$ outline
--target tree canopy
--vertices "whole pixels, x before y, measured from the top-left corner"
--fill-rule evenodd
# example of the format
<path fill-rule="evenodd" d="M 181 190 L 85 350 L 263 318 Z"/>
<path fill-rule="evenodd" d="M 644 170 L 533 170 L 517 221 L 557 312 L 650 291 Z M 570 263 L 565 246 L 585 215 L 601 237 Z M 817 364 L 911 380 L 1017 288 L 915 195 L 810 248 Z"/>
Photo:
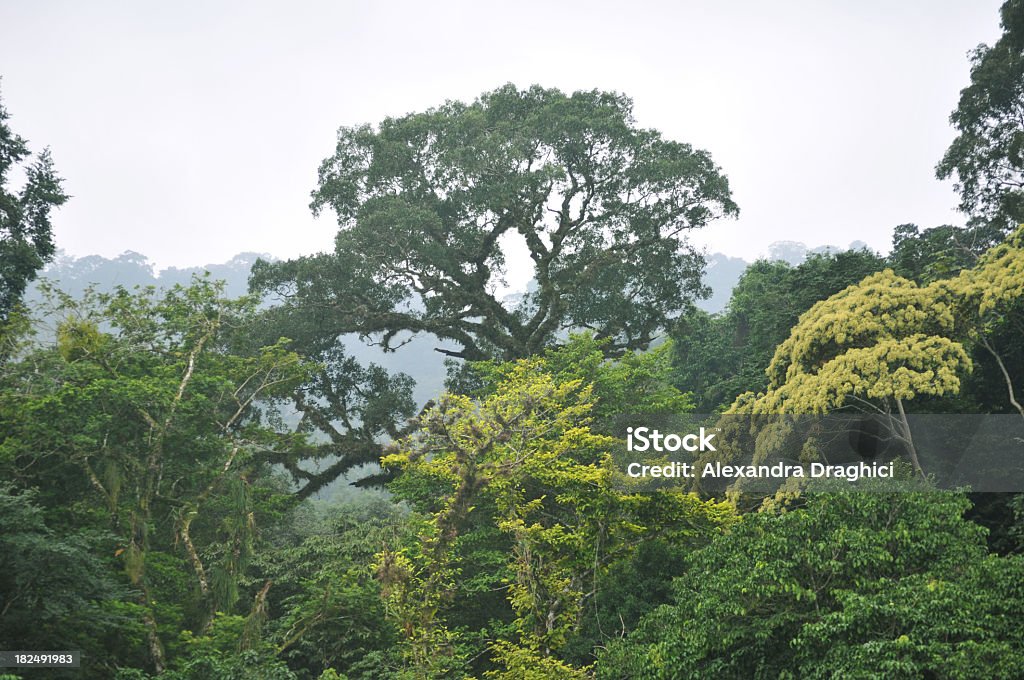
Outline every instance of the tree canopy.
<path fill-rule="evenodd" d="M 644 347 L 702 290 L 702 258 L 687 244 L 686 233 L 721 217 L 738 214 L 726 179 L 707 153 L 635 125 L 630 98 L 597 90 L 568 94 L 535 86 L 522 91 L 508 84 L 468 104 L 452 101 L 429 111 L 339 130 L 336 152 L 322 163 L 312 205 L 314 211 L 333 210 L 340 226 L 333 253 L 255 266 L 252 283 L 258 290 L 283 292 L 289 307 L 314 318 L 321 335 L 331 339 L 347 331 L 375 337 L 388 349 L 401 342 L 403 332 L 428 333 L 455 345 L 438 348 L 446 354 L 466 359 L 523 358 L 550 345 L 569 329 L 590 329 L 614 351 Z M 534 284 L 518 305 L 507 304 L 495 292 L 508 272 L 505 245 L 514 240 L 524 243 L 532 263 Z"/>
<path fill-rule="evenodd" d="M 9 479 L 44 490 L 39 495 L 61 509 L 60 516 L 68 524 L 98 525 L 113 536 L 112 552 L 124 568 L 145 633 L 149 662 L 156 671 L 165 669 L 165 646 L 158 629 L 167 620 L 190 620 L 197 630 L 205 631 L 218 611 L 231 609 L 239 600 L 239 579 L 252 553 L 259 518 L 255 499 L 285 492 L 269 473 L 269 462 L 285 460 L 302 448 L 302 436 L 275 429 L 274 404 L 307 377 L 309 368 L 298 355 L 285 349 L 285 338 L 245 356 L 231 350 L 233 336 L 244 333 L 255 317 L 255 299 L 224 300 L 219 285 L 200 278 L 187 288 L 177 286 L 158 298 L 153 290 L 86 296 L 84 300 L 61 299 L 60 306 L 64 318 L 50 347 L 38 348 L 0 373 L 6 388 L 0 395 L 0 463 Z M 171 595 L 160 586 L 169 563 L 178 574 L 192 573 L 195 591 L 191 596 Z"/>
<path fill-rule="evenodd" d="M 769 389 L 754 408 L 757 413 L 822 413 L 841 406 L 850 398 L 908 400 L 921 393 L 940 394 L 958 391 L 961 374 L 972 366 L 961 344 L 947 337 L 954 332 L 955 316 L 950 303 L 936 296 L 933 291 L 901 278 L 887 270 L 873 275 L 816 305 L 803 315 L 788 337 L 778 348 L 768 368 Z"/>
<path fill-rule="evenodd" d="M 834 491 L 809 497 L 806 508 L 781 514 L 756 513 L 685 560 L 688 576 L 674 582 L 675 602 L 651 613 L 634 634 L 611 645 L 598 664 L 600 678 L 799 677 L 1012 677 L 1024 662 L 1020 627 L 1022 558 L 986 557 L 982 529 L 961 517 L 969 504 L 963 496 L 945 493 L 888 493 L 877 489 L 864 493 Z"/>
<path fill-rule="evenodd" d="M 483 642 L 459 629 L 453 622 L 473 618 L 482 606 L 480 628 L 508 631 L 505 640 L 489 646 L 493 665 L 486 677 L 587 677 L 567 661 L 584 666 L 592 661 L 592 648 L 633 624 L 658 601 L 650 596 L 637 603 L 624 592 L 642 582 L 665 590 L 671 573 L 654 575 L 630 570 L 641 545 L 648 544 L 641 565 L 661 549 L 673 557 L 734 517 L 726 505 L 693 497 L 680 487 L 650 494 L 631 493 L 621 488 L 609 454 L 617 440 L 607 434 L 613 416 L 628 411 L 652 414 L 689 408 L 688 400 L 668 384 L 667 347 L 646 357 L 605 361 L 599 343 L 590 337 L 574 337 L 566 346 L 537 357 L 483 367 L 487 387 L 479 398 L 450 394 L 421 416 L 414 434 L 398 442 L 384 461 L 405 471 L 390 487 L 424 516 L 415 544 L 381 553 L 375 565 L 391 612 L 405 636 L 403 647 L 412 677 L 429 678 L 488 666 L 457 658 L 479 659 Z"/>

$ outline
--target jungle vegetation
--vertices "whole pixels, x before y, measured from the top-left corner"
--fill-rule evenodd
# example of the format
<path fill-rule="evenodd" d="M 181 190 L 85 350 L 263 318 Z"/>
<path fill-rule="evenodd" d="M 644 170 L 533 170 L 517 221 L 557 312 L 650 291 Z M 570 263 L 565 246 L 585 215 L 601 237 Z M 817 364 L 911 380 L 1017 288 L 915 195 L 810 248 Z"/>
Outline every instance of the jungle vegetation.
<path fill-rule="evenodd" d="M 50 216 L 67 198 L 49 152 L 32 156 L 0 110 L 0 649 L 80 649 L 81 670 L 10 672 L 0 678 L 226 679 L 857 677 L 946 678 L 1019 677 L 1024 662 L 1024 494 L 937 490 L 907 448 L 915 490 L 896 492 L 880 483 L 742 502 L 681 486 L 641 492 L 620 483 L 610 452 L 622 443 L 621 415 L 886 413 L 909 429 L 906 413 L 1024 415 L 1024 214 L 1021 201 L 1024 89 L 1024 1 L 1002 6 L 1003 37 L 972 53 L 972 76 L 951 119 L 958 135 L 936 170 L 956 180 L 967 225 L 895 225 L 889 254 L 860 250 L 812 254 L 796 264 L 762 259 L 745 270 L 722 313 L 701 311 L 703 257 L 686 236 L 739 214 L 725 173 L 710 153 L 638 126 L 623 94 L 504 85 L 475 99 L 341 130 L 312 193 L 312 210 L 337 216 L 334 252 L 253 266 L 250 295 L 231 296 L 209 275 L 173 286 L 66 293 L 45 282 L 43 310 L 21 304 L 24 289 L 54 252 Z M 429 337 L 449 364 L 447 388 L 422 406 L 412 398 L 413 379 L 354 359 L 339 338 L 354 334 L 395 351 L 413 335 Z M 534 273 L 528 292 L 512 302 L 497 298 L 494 285 L 508 266 L 500 243 L 510 233 L 525 241 Z M 25 187 L 9 187 L 13 167 L 24 166 Z M 331 493 L 354 481 L 362 490 Z"/>

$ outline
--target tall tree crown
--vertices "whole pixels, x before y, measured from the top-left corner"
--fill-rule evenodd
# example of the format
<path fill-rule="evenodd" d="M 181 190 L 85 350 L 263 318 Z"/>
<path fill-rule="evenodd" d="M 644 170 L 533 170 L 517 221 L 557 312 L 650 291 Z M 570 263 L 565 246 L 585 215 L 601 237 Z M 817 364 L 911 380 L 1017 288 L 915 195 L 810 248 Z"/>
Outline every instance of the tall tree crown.
<path fill-rule="evenodd" d="M 397 333 L 428 332 L 459 346 L 444 353 L 468 359 L 524 357 L 544 348 L 567 330 L 586 328 L 611 341 L 612 352 L 646 346 L 676 313 L 703 291 L 700 281 L 703 259 L 686 243 L 685 232 L 737 212 L 726 180 L 707 153 L 636 126 L 628 97 L 599 91 L 565 93 L 535 86 L 523 91 L 508 84 L 469 103 L 449 102 L 435 109 L 382 121 L 379 125 L 341 128 L 335 153 L 322 163 L 312 205 L 313 211 L 334 210 L 340 227 L 334 253 L 254 268 L 254 287 L 289 292 L 292 306 L 313 309 L 327 332 L 379 335 L 385 347 L 393 347 Z M 509 271 L 503 244 L 511 237 L 524 241 L 532 261 L 534 285 L 514 306 L 498 298 L 496 291 Z"/>

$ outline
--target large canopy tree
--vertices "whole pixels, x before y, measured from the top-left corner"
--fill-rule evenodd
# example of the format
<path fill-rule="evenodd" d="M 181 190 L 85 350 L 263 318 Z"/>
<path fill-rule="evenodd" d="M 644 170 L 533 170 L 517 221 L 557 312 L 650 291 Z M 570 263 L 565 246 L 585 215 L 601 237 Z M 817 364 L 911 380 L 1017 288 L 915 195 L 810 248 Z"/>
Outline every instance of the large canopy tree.
<path fill-rule="evenodd" d="M 995 360 L 1010 405 L 1024 416 L 1015 384 L 1014 365 L 1003 358 L 1013 356 L 1013 347 L 1003 348 L 1000 341 L 1007 335 L 1019 339 L 1019 301 L 1024 293 L 1024 227 L 1020 227 L 1000 244 L 980 257 L 974 267 L 962 269 L 956 276 L 921 285 L 895 274 L 891 269 L 871 275 L 808 309 L 777 348 L 767 370 L 768 387 L 764 393 L 739 395 L 730 411 L 762 415 L 824 413 L 846 407 L 878 412 L 892 418 L 890 404 L 899 411 L 892 434 L 904 441 L 915 468 L 921 472 L 903 402 L 922 396 L 948 398 L 959 394 L 964 380 L 975 366 L 968 350 L 979 346 Z"/>
<path fill-rule="evenodd" d="M 610 338 L 609 352 L 645 347 L 702 289 L 700 278 L 703 260 L 686 241 L 685 232 L 738 212 L 726 179 L 707 153 L 635 125 L 630 98 L 599 91 L 566 93 L 537 86 L 522 91 L 508 84 L 468 104 L 454 101 L 424 112 L 339 130 L 336 152 L 322 163 L 312 205 L 313 211 L 334 210 L 340 227 L 334 252 L 280 263 L 256 263 L 251 284 L 258 290 L 284 293 L 290 307 L 313 321 L 324 339 L 353 332 L 379 339 L 385 349 L 393 349 L 407 333 L 428 333 L 455 344 L 437 349 L 448 355 L 470 360 L 524 358 L 550 345 L 568 329 L 592 329 L 599 339 Z M 511 238 L 526 243 L 536 283 L 516 306 L 503 302 L 496 291 L 509 269 L 504 246 Z"/>

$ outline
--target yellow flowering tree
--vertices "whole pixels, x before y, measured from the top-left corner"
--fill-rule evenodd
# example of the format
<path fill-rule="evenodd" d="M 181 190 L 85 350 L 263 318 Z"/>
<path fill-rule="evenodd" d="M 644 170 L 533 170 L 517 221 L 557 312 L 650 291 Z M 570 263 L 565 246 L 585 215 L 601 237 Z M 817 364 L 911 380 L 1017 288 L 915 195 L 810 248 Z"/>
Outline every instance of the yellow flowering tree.
<path fill-rule="evenodd" d="M 382 464 L 403 470 L 391 489 L 413 505 L 422 524 L 417 544 L 377 554 L 376 569 L 388 610 L 405 637 L 404 649 L 410 677 L 456 676 L 466 657 L 480 657 L 480 643 L 470 639 L 475 632 L 451 630 L 446 621 L 466 618 L 465 603 L 496 591 L 505 595 L 479 628 L 504 626 L 504 633 L 486 642 L 492 662 L 486 678 L 584 677 L 563 652 L 578 633 L 582 618 L 595 601 L 608 570 L 654 536 L 682 542 L 710 533 L 733 515 L 721 504 L 703 502 L 680 487 L 660 493 L 630 493 L 623 490 L 610 453 L 621 442 L 599 431 L 598 394 L 606 394 L 605 409 L 619 398 L 637 408 L 666 403 L 666 395 L 656 390 L 619 395 L 607 388 L 605 378 L 616 375 L 629 384 L 640 385 L 653 367 L 644 361 L 630 359 L 593 365 L 590 378 L 565 375 L 565 354 L 590 356 L 588 341 L 578 340 L 565 350 L 492 367 L 493 389 L 477 398 L 449 393 L 418 419 L 416 433 L 397 443 Z M 450 616 L 462 604 L 458 617 Z"/>
<path fill-rule="evenodd" d="M 883 413 L 891 418 L 894 434 L 904 442 L 916 471 L 923 475 L 903 403 L 920 395 L 940 396 L 959 392 L 962 376 L 973 367 L 964 345 L 953 338 L 958 320 L 953 302 L 930 286 L 922 287 L 885 269 L 813 306 L 803 315 L 788 337 L 778 348 L 767 370 L 770 388 L 755 399 L 741 398 L 734 404 L 733 412 L 759 414 L 822 414 L 847 405 Z"/>
<path fill-rule="evenodd" d="M 1024 336 L 1024 314 L 1020 303 L 1024 296 L 1024 226 L 1021 226 L 1004 241 L 984 254 L 973 268 L 963 270 L 953 279 L 937 281 L 932 285 L 939 293 L 954 301 L 958 312 L 958 323 L 963 327 L 963 334 L 992 356 L 1005 383 L 1010 404 L 1024 417 L 1024 408 L 1017 397 L 1011 368 L 1007 363 L 996 339 L 1000 335 L 1019 338 Z"/>
<path fill-rule="evenodd" d="M 943 396 L 959 393 L 964 375 L 974 368 L 967 348 L 973 343 L 992 354 L 1005 380 L 1011 404 L 1024 416 L 1024 410 L 1016 397 L 1011 372 L 991 340 L 992 330 L 1001 324 L 1020 324 L 1020 315 L 1014 313 L 1024 293 L 1024 225 L 1002 243 L 985 253 L 974 267 L 961 271 L 956 277 L 938 280 L 923 286 L 885 269 L 815 305 L 802 316 L 788 337 L 778 348 L 767 370 L 769 388 L 761 395 L 743 394 L 734 403 L 730 412 L 760 415 L 783 414 L 823 414 L 846 406 L 882 413 L 890 419 L 893 434 L 904 442 L 916 472 L 923 474 L 905 410 L 905 402 L 922 395 Z"/>

